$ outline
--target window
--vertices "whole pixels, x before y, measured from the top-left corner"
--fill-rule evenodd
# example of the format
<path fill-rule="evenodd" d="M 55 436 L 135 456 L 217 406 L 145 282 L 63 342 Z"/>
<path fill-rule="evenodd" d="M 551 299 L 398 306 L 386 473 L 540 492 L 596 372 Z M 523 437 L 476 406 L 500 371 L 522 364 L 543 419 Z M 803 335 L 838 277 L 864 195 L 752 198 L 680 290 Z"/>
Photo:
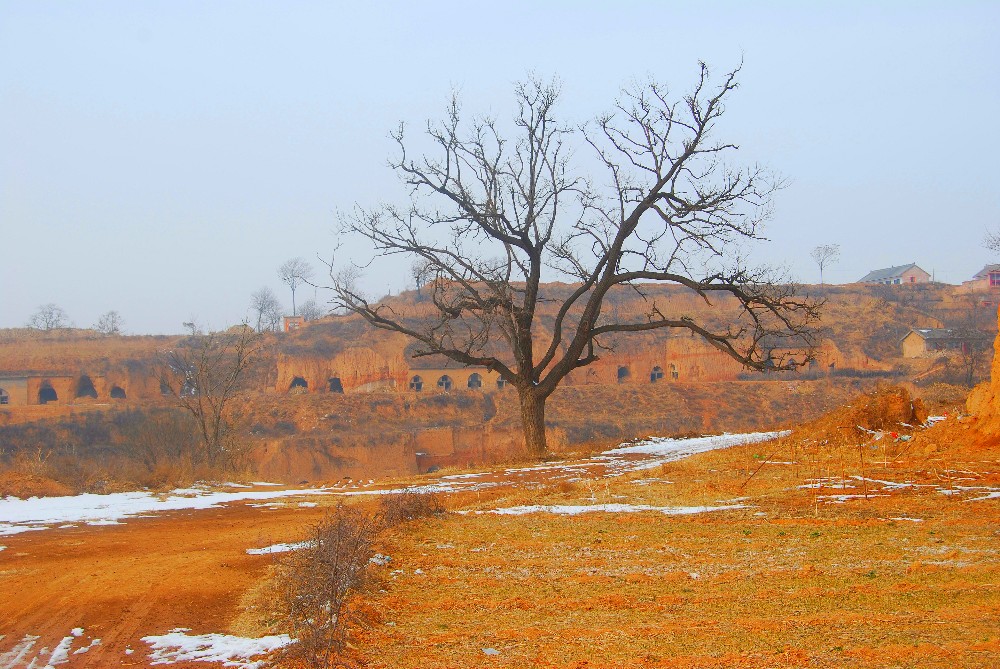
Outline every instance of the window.
<path fill-rule="evenodd" d="M 630 369 L 626 366 L 620 366 L 617 371 L 617 379 L 618 383 L 624 383 L 630 376 Z"/>
<path fill-rule="evenodd" d="M 423 384 L 423 380 L 419 375 L 416 375 L 410 380 L 409 387 L 411 391 L 418 392 L 422 391 Z"/>
<path fill-rule="evenodd" d="M 670 365 L 670 375 L 672 380 L 678 380 L 679 376 L 679 372 L 676 364 L 672 363 Z"/>
<path fill-rule="evenodd" d="M 663 369 L 659 366 L 654 366 L 650 374 L 650 382 L 655 383 L 664 377 Z"/>
<path fill-rule="evenodd" d="M 1000 287 L 1000 272 L 989 272 L 989 283 L 990 287 Z"/>
<path fill-rule="evenodd" d="M 442 390 L 446 392 L 451 390 L 453 383 L 451 378 L 447 375 L 442 375 L 437 382 L 437 387 Z"/>
<path fill-rule="evenodd" d="M 507 382 L 503 377 L 499 377 L 497 380 L 497 387 L 498 389 L 502 389 L 506 387 L 507 386 Z"/>
<path fill-rule="evenodd" d="M 482 386 L 482 377 L 478 373 L 474 373 L 469 377 L 467 385 L 469 389 L 480 389 Z"/>
<path fill-rule="evenodd" d="M 0 388 L 0 405 L 5 405 L 9 404 L 9 394 L 2 388 Z"/>

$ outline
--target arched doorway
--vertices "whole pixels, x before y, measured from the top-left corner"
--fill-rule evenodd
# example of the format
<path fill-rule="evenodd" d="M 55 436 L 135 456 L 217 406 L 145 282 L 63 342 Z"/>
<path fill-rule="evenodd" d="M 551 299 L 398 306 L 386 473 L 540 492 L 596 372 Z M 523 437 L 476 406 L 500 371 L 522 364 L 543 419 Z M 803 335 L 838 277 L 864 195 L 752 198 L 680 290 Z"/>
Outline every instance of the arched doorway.
<path fill-rule="evenodd" d="M 450 376 L 446 375 L 442 375 L 437 382 L 437 387 L 442 390 L 446 392 L 450 391 L 453 385 L 453 382 Z"/>
<path fill-rule="evenodd" d="M 344 390 L 341 381 L 339 377 L 331 377 L 328 381 L 328 388 L 329 392 L 343 394 Z"/>
<path fill-rule="evenodd" d="M 115 399 L 125 399 L 127 398 L 125 390 L 119 386 L 116 385 L 111 388 L 110 393 L 110 398 Z"/>
<path fill-rule="evenodd" d="M 305 392 L 308 388 L 308 384 L 304 378 L 299 376 L 293 378 L 290 384 L 289 389 L 290 392 Z"/>
<path fill-rule="evenodd" d="M 477 373 L 472 373 L 469 378 L 467 385 L 469 389 L 478 389 L 482 388 L 482 379 L 481 375 Z"/>
<path fill-rule="evenodd" d="M 417 392 L 422 391 L 423 383 L 423 379 L 418 375 L 414 375 L 410 381 L 409 386 L 410 390 Z"/>
<path fill-rule="evenodd" d="M 661 366 L 654 366 L 650 373 L 650 382 L 655 383 L 664 378 L 664 372 Z"/>
<path fill-rule="evenodd" d="M 88 375 L 82 375 L 78 380 L 75 396 L 77 398 L 83 398 L 85 397 L 95 399 L 98 397 L 96 389 L 91 379 Z"/>
<path fill-rule="evenodd" d="M 43 381 L 39 389 L 38 398 L 39 404 L 45 404 L 58 401 L 58 396 L 55 390 L 48 381 Z"/>

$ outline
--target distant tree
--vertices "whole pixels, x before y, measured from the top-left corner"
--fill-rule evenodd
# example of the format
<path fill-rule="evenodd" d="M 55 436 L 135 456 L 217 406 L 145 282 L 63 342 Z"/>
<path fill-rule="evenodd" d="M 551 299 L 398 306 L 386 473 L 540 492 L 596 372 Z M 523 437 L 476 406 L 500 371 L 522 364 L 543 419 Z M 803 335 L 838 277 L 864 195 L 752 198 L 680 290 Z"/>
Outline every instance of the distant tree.
<path fill-rule="evenodd" d="M 53 303 L 49 303 L 40 306 L 36 312 L 29 318 L 27 326 L 31 328 L 47 331 L 62 328 L 67 326 L 68 318 L 66 312 L 60 307 Z"/>
<path fill-rule="evenodd" d="M 457 99 L 453 99 L 443 121 L 426 125 L 429 150 L 414 152 L 402 126 L 393 134 L 401 153 L 392 165 L 409 192 L 409 205 L 361 209 L 342 218 L 342 233 L 366 238 L 379 255 L 404 255 L 429 265 L 431 299 L 437 313 L 416 317 L 396 305 L 368 299 L 356 284 L 356 268 L 332 272 L 338 305 L 365 318 L 374 327 L 402 333 L 419 342 L 414 356 L 440 355 L 465 365 L 487 367 L 517 391 L 526 445 L 537 455 L 546 452 L 545 402 L 570 372 L 595 362 L 614 335 L 666 328 L 690 332 L 750 368 L 761 370 L 788 368 L 811 358 L 811 344 L 791 362 L 773 361 L 759 344 L 766 337 L 799 344 L 811 342 L 811 325 L 818 317 L 818 304 L 794 296 L 794 289 L 765 269 L 745 266 L 746 245 L 761 238 L 759 226 L 769 213 L 771 199 L 780 182 L 760 168 L 733 168 L 734 144 L 714 138 L 728 96 L 737 86 L 735 70 L 714 83 L 705 65 L 691 93 L 672 99 L 665 86 L 654 82 L 625 91 L 613 111 L 585 128 L 560 122 L 555 115 L 560 86 L 532 79 L 517 85 L 513 137 L 497 122 L 488 118 L 464 123 Z M 681 310 L 656 286 L 679 286 L 717 309 L 732 309 L 734 316 L 718 319 L 709 308 L 706 319 Z M 608 295 L 627 289 L 645 300 L 644 308 L 617 318 L 605 308 Z M 555 298 L 542 287 L 543 271 L 572 282 L 568 295 Z M 603 175 L 600 179 L 581 176 L 586 148 Z M 538 308 L 544 303 L 553 305 L 544 315 Z"/>
<path fill-rule="evenodd" d="M 300 312 L 306 321 L 311 321 L 320 319 L 325 315 L 325 311 L 317 303 L 315 299 L 308 299 L 303 305 Z"/>
<path fill-rule="evenodd" d="M 300 257 L 296 257 L 285 262 L 279 268 L 279 276 L 282 282 L 286 283 L 291 288 L 293 307 L 293 315 L 296 315 L 296 309 L 295 294 L 297 287 L 310 281 L 313 276 L 313 269 L 309 263 Z"/>
<path fill-rule="evenodd" d="M 995 253 L 1000 253 L 1000 232 L 993 232 L 991 231 L 986 234 L 984 241 L 984 246 Z"/>
<path fill-rule="evenodd" d="M 202 461 L 212 467 L 234 469 L 244 465 L 247 452 L 247 444 L 236 439 L 230 406 L 235 397 L 245 390 L 249 378 L 260 357 L 261 337 L 248 324 L 222 332 L 203 333 L 194 322 L 185 323 L 192 333 L 174 349 L 162 354 L 158 369 L 161 390 L 173 398 L 177 405 L 192 415 L 197 425 L 202 452 Z"/>
<path fill-rule="evenodd" d="M 117 311 L 113 310 L 102 315 L 94 326 L 94 330 L 102 334 L 110 336 L 113 335 L 121 335 L 123 330 L 123 320 Z"/>
<path fill-rule="evenodd" d="M 434 266 L 423 259 L 419 259 L 412 262 L 410 271 L 418 297 L 421 297 L 421 289 L 433 279 L 434 275 Z"/>
<path fill-rule="evenodd" d="M 251 320 L 256 323 L 256 332 L 277 331 L 280 325 L 282 308 L 280 302 L 271 289 L 265 286 L 254 292 L 251 296 L 250 308 L 251 312 Z"/>
<path fill-rule="evenodd" d="M 837 262 L 840 257 L 840 248 L 838 244 L 817 245 L 810 253 L 812 258 L 817 264 L 820 270 L 821 286 L 824 282 L 824 270 L 826 266 Z"/>

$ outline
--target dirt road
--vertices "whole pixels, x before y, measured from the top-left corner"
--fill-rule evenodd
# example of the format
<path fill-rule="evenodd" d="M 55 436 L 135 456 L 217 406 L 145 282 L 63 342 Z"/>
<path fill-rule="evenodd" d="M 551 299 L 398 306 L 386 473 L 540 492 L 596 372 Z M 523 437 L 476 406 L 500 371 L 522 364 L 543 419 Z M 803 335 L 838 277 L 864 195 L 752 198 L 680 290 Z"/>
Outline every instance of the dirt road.
<path fill-rule="evenodd" d="M 246 549 L 299 539 L 304 528 L 322 516 L 322 507 L 300 507 L 293 503 L 281 508 L 254 507 L 242 502 L 217 509 L 168 513 L 149 518 L 136 518 L 119 525 L 44 530 L 0 537 L 0 593 L 0 669 L 47 665 L 52 651 L 77 628 L 84 630 L 71 643 L 65 667 L 148 666 L 149 647 L 140 637 L 165 633 L 177 627 L 190 628 L 194 634 L 228 632 L 242 595 L 273 561 L 269 555 L 247 555 Z"/>

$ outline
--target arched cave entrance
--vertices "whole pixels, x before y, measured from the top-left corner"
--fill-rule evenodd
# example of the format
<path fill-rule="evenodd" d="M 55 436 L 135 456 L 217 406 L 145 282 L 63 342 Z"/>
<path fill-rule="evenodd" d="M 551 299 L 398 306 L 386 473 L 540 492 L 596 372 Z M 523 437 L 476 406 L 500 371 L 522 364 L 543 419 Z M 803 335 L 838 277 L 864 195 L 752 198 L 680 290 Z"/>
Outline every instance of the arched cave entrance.
<path fill-rule="evenodd" d="M 344 390 L 341 381 L 339 377 L 331 377 L 328 381 L 328 388 L 329 392 L 343 394 Z"/>
<path fill-rule="evenodd" d="M 437 382 L 437 387 L 442 390 L 446 392 L 450 391 L 453 385 L 453 382 L 450 376 L 446 375 L 442 375 Z"/>
<path fill-rule="evenodd" d="M 630 369 L 626 366 L 620 366 L 617 371 L 617 383 L 625 383 L 630 376 Z"/>
<path fill-rule="evenodd" d="M 664 372 L 661 366 L 654 366 L 650 373 L 650 382 L 655 383 L 664 378 Z"/>
<path fill-rule="evenodd" d="M 77 384 L 75 396 L 77 398 L 82 398 L 86 397 L 96 399 L 98 396 L 96 389 L 91 379 L 88 375 L 82 375 L 79 379 Z"/>
<path fill-rule="evenodd" d="M 0 388 L 0 405 L 5 405 L 9 404 L 9 394 L 2 388 Z"/>
<path fill-rule="evenodd" d="M 116 385 L 111 388 L 110 393 L 110 398 L 115 399 L 125 399 L 127 398 L 125 390 Z"/>
<path fill-rule="evenodd" d="M 308 388 L 308 384 L 304 378 L 300 376 L 295 376 L 290 384 L 289 389 L 290 392 L 305 392 Z"/>
<path fill-rule="evenodd" d="M 410 390 L 417 392 L 422 391 L 423 383 L 423 379 L 418 375 L 414 375 L 410 381 L 409 386 Z"/>
<path fill-rule="evenodd" d="M 44 381 L 39 388 L 38 399 L 39 404 L 45 404 L 58 401 L 58 396 L 55 390 L 48 381 Z"/>
<path fill-rule="evenodd" d="M 469 389 L 478 389 L 482 388 L 482 379 L 481 375 L 477 373 L 473 373 L 469 377 L 467 385 Z"/>

